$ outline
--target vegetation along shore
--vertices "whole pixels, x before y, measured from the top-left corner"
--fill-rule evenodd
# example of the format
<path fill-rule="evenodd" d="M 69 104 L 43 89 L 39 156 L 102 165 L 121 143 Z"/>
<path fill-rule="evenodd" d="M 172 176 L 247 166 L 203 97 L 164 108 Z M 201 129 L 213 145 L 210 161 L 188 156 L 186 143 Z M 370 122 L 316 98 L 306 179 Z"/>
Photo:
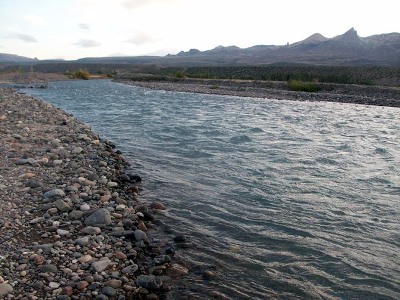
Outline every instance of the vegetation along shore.
<path fill-rule="evenodd" d="M 41 100 L 21 94 L 10 88 L 0 88 L 0 186 L 0 298 L 9 299 L 164 299 L 171 289 L 174 281 L 190 271 L 174 254 L 178 242 L 186 239 L 177 235 L 176 240 L 167 242 L 157 238 L 157 215 L 166 208 L 160 201 L 150 201 L 147 206 L 138 201 L 142 192 L 140 176 L 131 172 L 128 164 L 111 142 L 103 140 L 87 126 L 68 114 Z"/>

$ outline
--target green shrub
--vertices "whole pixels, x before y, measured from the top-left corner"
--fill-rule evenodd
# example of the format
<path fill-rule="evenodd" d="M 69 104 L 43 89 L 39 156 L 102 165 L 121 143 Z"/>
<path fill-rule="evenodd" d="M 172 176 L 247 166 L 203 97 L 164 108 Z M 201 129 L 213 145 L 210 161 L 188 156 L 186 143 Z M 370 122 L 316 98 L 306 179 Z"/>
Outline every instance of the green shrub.
<path fill-rule="evenodd" d="M 288 82 L 288 86 L 289 90 L 293 91 L 312 92 L 317 92 L 321 89 L 320 88 L 316 83 L 310 82 L 305 82 L 297 80 L 289 80 Z"/>
<path fill-rule="evenodd" d="M 80 70 L 74 71 L 68 71 L 64 74 L 67 75 L 69 78 L 74 79 L 79 79 L 88 80 L 90 75 L 90 73 L 86 70 L 78 69 Z"/>
<path fill-rule="evenodd" d="M 177 78 L 181 78 L 179 79 L 184 78 L 186 77 L 186 74 L 183 72 L 179 71 L 175 73 L 175 77 Z"/>

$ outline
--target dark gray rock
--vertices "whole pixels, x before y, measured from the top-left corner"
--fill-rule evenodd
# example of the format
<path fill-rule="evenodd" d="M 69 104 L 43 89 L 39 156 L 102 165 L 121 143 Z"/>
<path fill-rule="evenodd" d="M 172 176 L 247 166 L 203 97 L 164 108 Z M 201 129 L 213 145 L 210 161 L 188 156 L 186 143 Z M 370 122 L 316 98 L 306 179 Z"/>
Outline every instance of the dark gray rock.
<path fill-rule="evenodd" d="M 81 237 L 75 240 L 74 242 L 75 244 L 80 246 L 82 247 L 88 245 L 90 238 L 89 236 L 84 236 L 86 237 Z"/>
<path fill-rule="evenodd" d="M 46 264 L 48 265 L 42 265 L 38 267 L 39 271 L 42 273 L 57 273 L 58 269 L 57 270 L 57 266 L 50 264 Z"/>
<path fill-rule="evenodd" d="M 106 286 L 108 287 L 104 287 L 102 290 L 102 293 L 106 295 L 107 296 L 115 296 L 117 295 L 117 291 L 114 288 L 110 287 Z"/>
<path fill-rule="evenodd" d="M 134 264 L 130 265 L 122 269 L 121 272 L 125 274 L 129 274 L 131 275 L 135 273 L 139 268 L 137 264 Z"/>
<path fill-rule="evenodd" d="M 84 213 L 85 212 L 81 211 L 74 210 L 69 213 L 69 218 L 73 220 L 77 220 L 83 217 Z"/>
<path fill-rule="evenodd" d="M 90 216 L 85 219 L 85 224 L 88 225 L 110 225 L 111 223 L 111 217 L 110 213 L 107 209 L 103 208 L 100 208 L 93 212 Z"/>
<path fill-rule="evenodd" d="M 54 189 L 44 193 L 43 196 L 46 199 L 51 199 L 60 197 L 64 197 L 65 195 L 64 191 L 60 189 Z"/>
<path fill-rule="evenodd" d="M 145 232 L 141 230 L 138 229 L 134 231 L 134 235 L 136 240 L 139 241 L 143 240 L 147 240 L 147 236 Z"/>
<path fill-rule="evenodd" d="M 171 258 L 167 255 L 161 255 L 159 256 L 158 256 L 154 258 L 154 262 L 156 265 L 160 265 L 171 262 Z"/>
<path fill-rule="evenodd" d="M 135 236 L 135 231 L 131 230 L 122 230 L 124 231 L 120 231 L 112 232 L 111 235 L 117 237 L 124 237 L 130 239 L 134 238 Z"/>
<path fill-rule="evenodd" d="M 140 275 L 136 280 L 136 285 L 150 290 L 157 290 L 161 288 L 162 286 L 162 282 L 161 278 L 153 275 Z"/>
<path fill-rule="evenodd" d="M 61 199 L 59 199 L 55 201 L 54 204 L 57 209 L 62 212 L 66 212 L 70 210 L 71 209 L 70 205 Z"/>

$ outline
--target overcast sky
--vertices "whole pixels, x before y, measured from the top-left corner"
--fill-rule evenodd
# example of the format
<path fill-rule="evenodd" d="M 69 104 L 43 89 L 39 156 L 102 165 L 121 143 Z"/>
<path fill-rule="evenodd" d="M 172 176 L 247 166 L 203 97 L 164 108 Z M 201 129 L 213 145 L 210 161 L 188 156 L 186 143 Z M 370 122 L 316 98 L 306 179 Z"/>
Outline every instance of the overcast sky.
<path fill-rule="evenodd" d="M 400 32 L 400 21 L 398 0 L 361 1 L 355 0 L 337 0 L 333 1 L 313 0 L 142 0 L 0 0 L 0 53 L 8 53 L 43 59 L 74 59 L 83 57 L 132 55 L 157 55 L 174 54 L 182 50 L 186 51 L 192 48 L 207 50 L 220 45 L 226 46 L 235 45 L 243 48 L 255 45 L 279 45 L 300 41 L 317 32 L 327 37 L 331 37 L 342 34 L 353 26 L 361 37 L 383 33 Z"/>

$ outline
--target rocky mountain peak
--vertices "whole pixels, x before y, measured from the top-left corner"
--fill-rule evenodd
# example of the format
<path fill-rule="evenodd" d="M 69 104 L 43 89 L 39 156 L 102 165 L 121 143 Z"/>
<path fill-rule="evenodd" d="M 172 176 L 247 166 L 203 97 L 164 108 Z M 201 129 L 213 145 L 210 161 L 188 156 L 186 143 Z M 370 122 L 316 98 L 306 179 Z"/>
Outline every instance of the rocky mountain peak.
<path fill-rule="evenodd" d="M 342 35 L 340 35 L 334 38 L 335 39 L 340 41 L 349 42 L 360 41 L 360 37 L 358 35 L 357 31 L 353 28 L 350 29 Z"/>
<path fill-rule="evenodd" d="M 300 42 L 303 43 L 317 43 L 322 42 L 327 40 L 329 39 L 323 36 L 323 35 L 319 33 L 315 33 L 304 40 Z"/>

